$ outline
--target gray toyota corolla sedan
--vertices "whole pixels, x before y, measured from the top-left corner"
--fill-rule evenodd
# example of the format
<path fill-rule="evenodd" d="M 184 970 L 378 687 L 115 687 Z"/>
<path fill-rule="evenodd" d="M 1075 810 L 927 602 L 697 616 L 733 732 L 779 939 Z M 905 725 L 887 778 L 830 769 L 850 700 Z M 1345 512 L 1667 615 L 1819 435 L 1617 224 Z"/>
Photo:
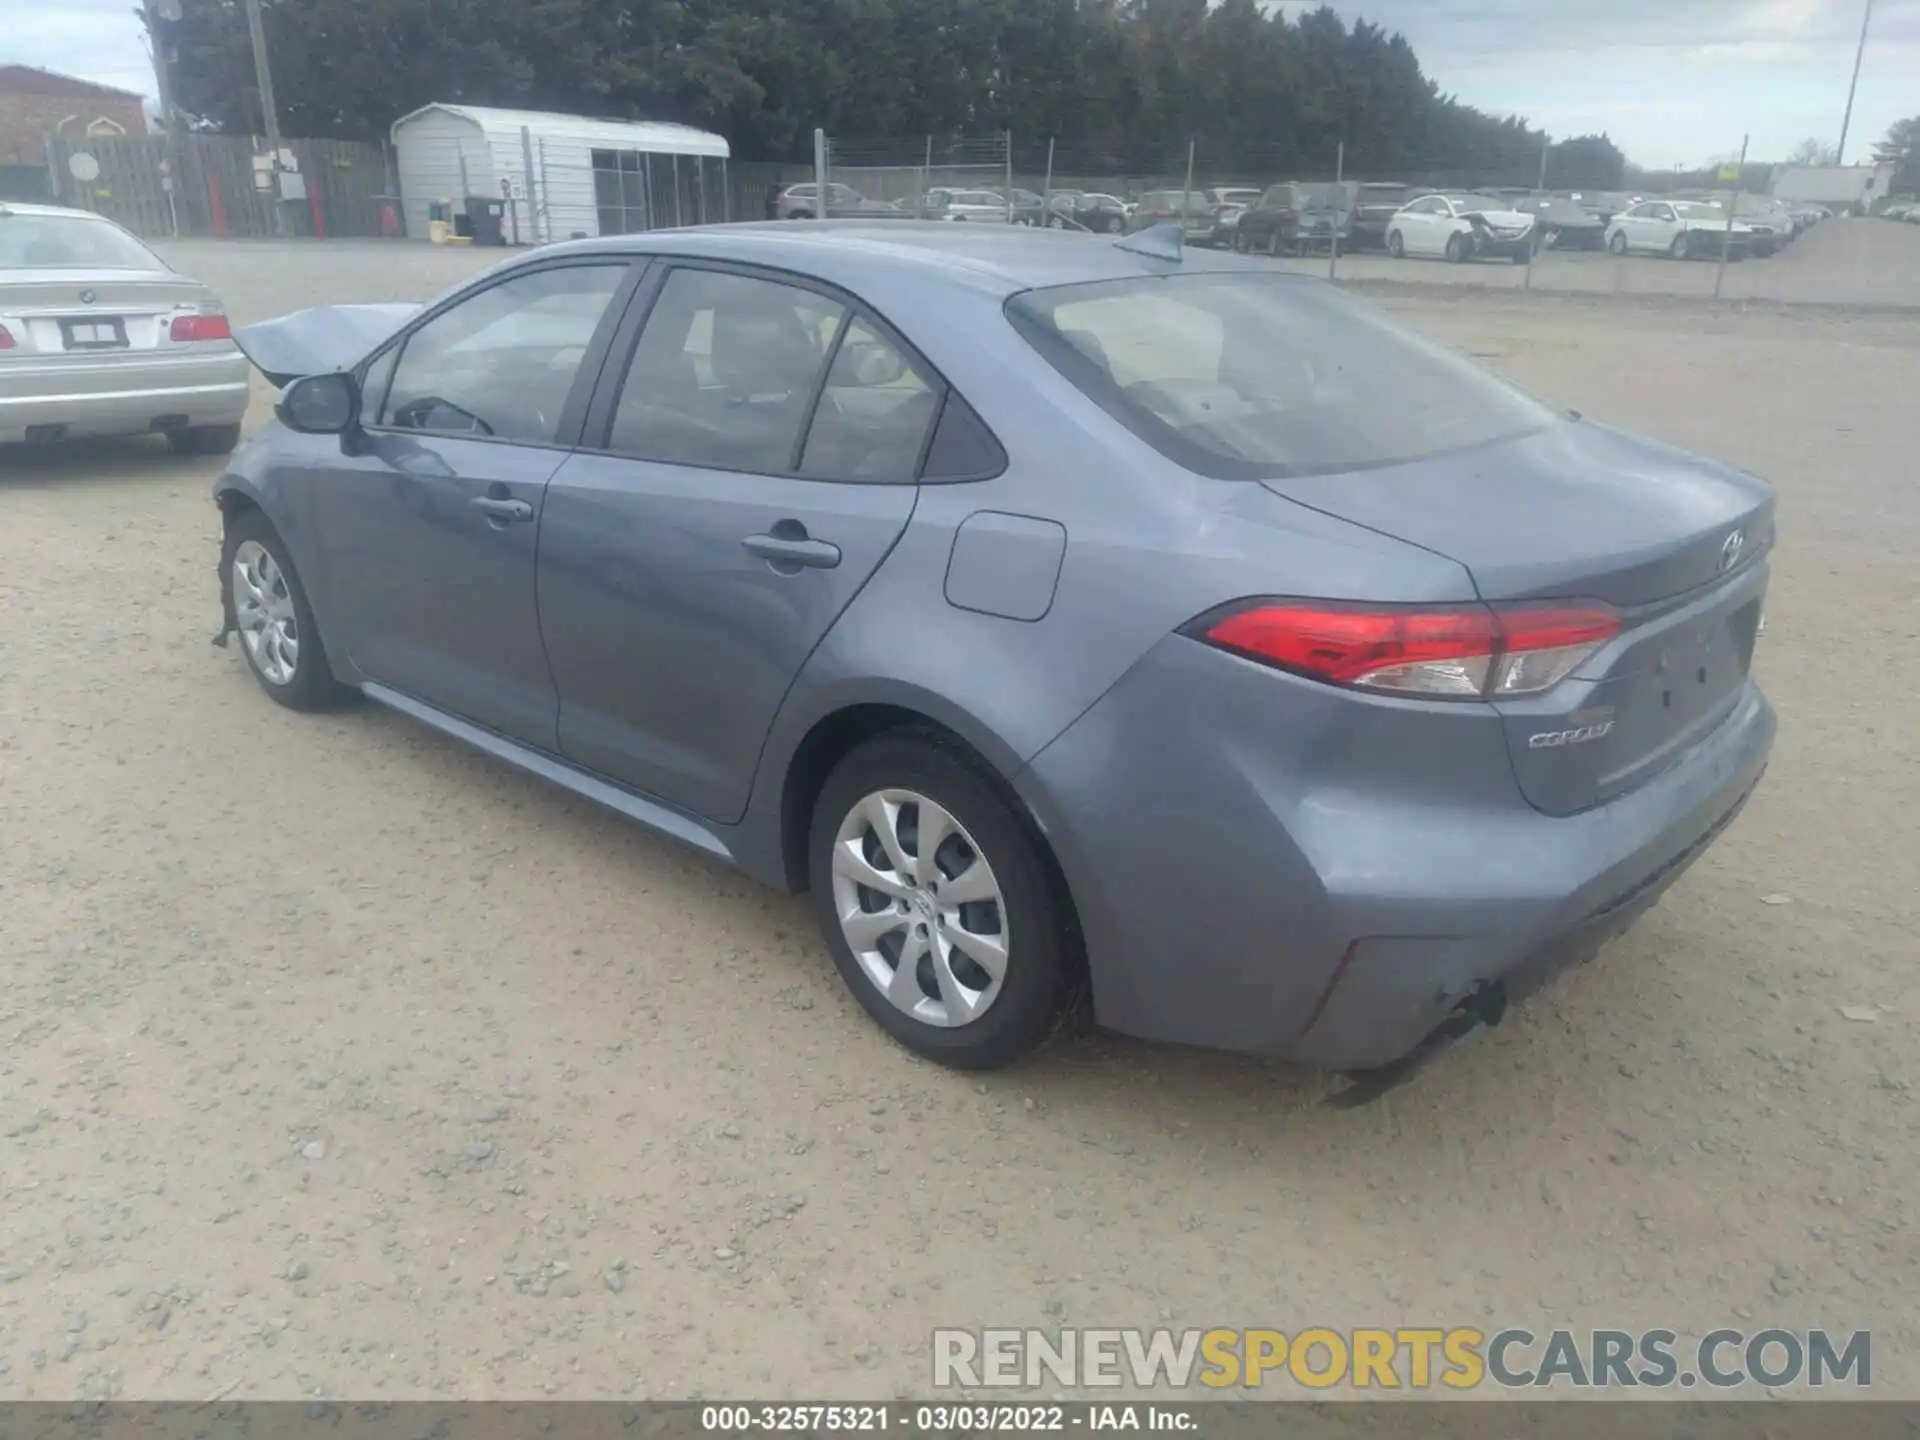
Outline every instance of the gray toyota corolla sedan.
<path fill-rule="evenodd" d="M 878 1023 L 921 1055 L 966 1068 L 1014 1061 L 1090 1000 L 1097 1021 L 1136 1036 L 1266 1052 L 1349 1071 L 1394 1070 L 1470 1030 L 1634 920 L 1727 825 L 1763 772 L 1775 719 L 1749 675 L 1774 540 L 1772 491 L 1741 471 L 1550 408 L 1328 285 L 1152 232 L 1119 241 L 1038 229 L 900 223 L 743 226 L 559 244 L 517 258 L 428 306 L 309 311 L 241 333 L 241 346 L 283 390 L 275 424 L 218 480 L 226 625 L 270 698 L 306 710 L 356 691 L 779 886 L 809 892 L 842 977 Z"/>
<path fill-rule="evenodd" d="M 236 446 L 249 396 L 247 361 L 233 345 L 224 309 L 206 285 L 176 273 L 134 236 L 112 222 L 86 211 L 0 202 L 0 442 L 54 442 L 78 437 L 160 433 L 180 453 L 225 454 Z"/>

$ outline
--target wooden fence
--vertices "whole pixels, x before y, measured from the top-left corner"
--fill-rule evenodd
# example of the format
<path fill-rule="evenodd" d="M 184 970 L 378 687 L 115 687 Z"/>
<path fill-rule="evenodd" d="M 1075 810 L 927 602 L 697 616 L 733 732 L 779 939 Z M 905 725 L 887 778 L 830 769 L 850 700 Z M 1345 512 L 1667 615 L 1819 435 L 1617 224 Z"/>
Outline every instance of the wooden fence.
<path fill-rule="evenodd" d="M 279 235 L 326 237 L 399 235 L 398 208 L 382 146 L 329 140 L 285 140 L 282 147 L 291 153 L 304 197 L 277 200 L 264 164 L 268 151 L 264 139 L 233 136 L 182 135 L 177 140 L 181 173 L 169 188 L 168 143 L 164 136 L 102 138 L 48 137 L 48 173 L 57 203 L 95 210 L 144 237 L 270 238 Z"/>

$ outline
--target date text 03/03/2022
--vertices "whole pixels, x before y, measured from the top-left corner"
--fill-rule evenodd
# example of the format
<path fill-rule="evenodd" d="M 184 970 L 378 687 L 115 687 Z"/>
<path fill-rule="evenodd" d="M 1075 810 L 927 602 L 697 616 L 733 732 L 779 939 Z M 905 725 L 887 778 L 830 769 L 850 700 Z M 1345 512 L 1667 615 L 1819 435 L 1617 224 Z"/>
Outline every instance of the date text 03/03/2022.
<path fill-rule="evenodd" d="M 1199 1420 L 1191 1407 L 1144 1403 L 1018 1404 L 914 1404 L 829 1405 L 825 1404 L 709 1405 L 701 1408 L 701 1430 L 716 1433 L 813 1433 L 901 1431 L 920 1434 L 1042 1433 L 1134 1431 L 1189 1434 L 1198 1430 Z"/>

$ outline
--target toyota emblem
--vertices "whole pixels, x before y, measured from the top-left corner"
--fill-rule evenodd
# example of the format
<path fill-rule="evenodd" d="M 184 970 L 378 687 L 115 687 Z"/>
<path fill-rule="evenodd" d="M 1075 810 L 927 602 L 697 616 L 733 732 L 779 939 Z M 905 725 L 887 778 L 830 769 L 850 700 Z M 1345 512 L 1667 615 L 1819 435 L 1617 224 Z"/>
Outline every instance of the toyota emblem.
<path fill-rule="evenodd" d="M 1744 530 L 1736 529 L 1729 534 L 1723 543 L 1720 554 L 1720 571 L 1724 573 L 1737 565 L 1743 550 L 1745 542 Z"/>
<path fill-rule="evenodd" d="M 96 302 L 97 298 L 97 293 L 91 289 L 86 289 L 79 292 L 78 298 L 81 304 L 90 305 Z"/>

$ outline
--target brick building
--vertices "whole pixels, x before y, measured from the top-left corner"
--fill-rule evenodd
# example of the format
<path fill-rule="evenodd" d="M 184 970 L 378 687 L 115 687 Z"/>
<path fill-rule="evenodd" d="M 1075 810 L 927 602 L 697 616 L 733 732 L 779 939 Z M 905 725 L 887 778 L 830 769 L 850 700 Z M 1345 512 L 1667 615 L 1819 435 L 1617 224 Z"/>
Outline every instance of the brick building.
<path fill-rule="evenodd" d="M 44 167 L 46 161 L 45 134 L 55 131 L 70 137 L 85 136 L 145 135 L 146 127 L 142 96 L 18 63 L 0 63 L 0 167 Z"/>

